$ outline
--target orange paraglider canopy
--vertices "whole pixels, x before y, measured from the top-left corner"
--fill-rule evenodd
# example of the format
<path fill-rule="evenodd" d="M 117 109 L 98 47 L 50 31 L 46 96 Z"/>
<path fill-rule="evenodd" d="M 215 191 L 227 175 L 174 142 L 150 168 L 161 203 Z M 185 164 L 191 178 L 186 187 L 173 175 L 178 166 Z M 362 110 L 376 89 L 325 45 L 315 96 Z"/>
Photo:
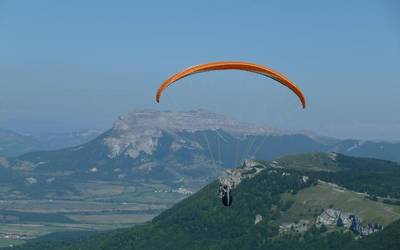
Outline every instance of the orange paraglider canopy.
<path fill-rule="evenodd" d="M 159 103 L 162 92 L 169 86 L 175 82 L 185 77 L 198 73 L 210 71 L 221 70 L 238 70 L 247 71 L 263 75 L 273 79 L 279 82 L 287 87 L 293 91 L 299 98 L 303 108 L 305 108 L 306 104 L 305 98 L 303 94 L 299 88 L 291 81 L 287 77 L 280 73 L 270 68 L 252 63 L 247 62 L 233 61 L 227 61 L 223 62 L 213 62 L 194 66 L 186 69 L 172 76 L 163 82 L 159 88 L 156 95 L 156 101 Z"/>

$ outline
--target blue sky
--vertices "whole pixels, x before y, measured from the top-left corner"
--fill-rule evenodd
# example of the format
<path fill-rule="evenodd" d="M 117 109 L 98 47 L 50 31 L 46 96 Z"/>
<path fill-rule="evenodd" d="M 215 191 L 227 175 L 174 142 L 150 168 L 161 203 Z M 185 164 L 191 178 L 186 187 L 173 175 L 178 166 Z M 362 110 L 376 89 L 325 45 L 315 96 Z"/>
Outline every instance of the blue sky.
<path fill-rule="evenodd" d="M 233 116 L 239 119 L 265 124 L 274 127 L 313 131 L 320 134 L 344 138 L 400 140 L 400 28 L 400 2 L 395 0 L 363 1 L 190 1 L 39 1 L 0 0 L 0 127 L 27 133 L 67 131 L 89 128 L 108 129 L 118 116 L 133 108 L 148 108 L 178 110 L 201 108 Z M 253 74 L 238 72 L 220 72 L 197 75 L 183 80 L 164 94 L 161 104 L 154 104 L 154 94 L 159 84 L 170 75 L 191 65 L 218 60 L 246 60 L 269 66 L 289 76 L 304 92 L 308 101 L 308 108 L 303 111 L 292 93 L 273 81 Z"/>

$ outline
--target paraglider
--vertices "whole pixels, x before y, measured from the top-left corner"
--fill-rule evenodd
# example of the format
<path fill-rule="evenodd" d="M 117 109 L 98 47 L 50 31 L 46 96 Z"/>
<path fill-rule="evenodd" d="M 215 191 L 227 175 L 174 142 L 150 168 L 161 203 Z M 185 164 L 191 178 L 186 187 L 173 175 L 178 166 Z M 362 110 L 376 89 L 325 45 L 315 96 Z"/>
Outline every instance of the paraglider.
<path fill-rule="evenodd" d="M 193 66 L 186 69 L 173 75 L 164 81 L 160 86 L 156 94 L 156 102 L 159 103 L 161 96 L 165 90 L 172 84 L 184 78 L 194 74 L 212 71 L 227 70 L 238 70 L 245 71 L 262 75 L 270 78 L 276 81 L 290 89 L 299 99 L 301 104 L 302 108 L 306 108 L 306 101 L 304 96 L 300 88 L 295 85 L 291 80 L 282 74 L 275 70 L 262 65 L 260 65 L 248 62 L 236 61 L 223 61 L 219 62 L 214 62 Z M 221 181 L 221 178 L 217 194 L 222 200 L 223 205 L 228 207 L 232 205 L 232 192 L 234 188 L 234 182 L 226 181 Z"/>
<path fill-rule="evenodd" d="M 203 64 L 197 65 L 186 69 L 170 77 L 161 84 L 157 92 L 156 97 L 156 101 L 159 102 L 162 94 L 164 90 L 177 81 L 184 78 L 197 73 L 220 70 L 238 70 L 251 72 L 255 73 L 260 74 L 273 79 L 292 90 L 296 94 L 300 100 L 302 107 L 305 108 L 306 104 L 305 98 L 301 90 L 290 80 L 285 76 L 277 71 L 267 67 L 253 63 L 237 61 L 227 61 L 223 62 L 214 62 Z"/>

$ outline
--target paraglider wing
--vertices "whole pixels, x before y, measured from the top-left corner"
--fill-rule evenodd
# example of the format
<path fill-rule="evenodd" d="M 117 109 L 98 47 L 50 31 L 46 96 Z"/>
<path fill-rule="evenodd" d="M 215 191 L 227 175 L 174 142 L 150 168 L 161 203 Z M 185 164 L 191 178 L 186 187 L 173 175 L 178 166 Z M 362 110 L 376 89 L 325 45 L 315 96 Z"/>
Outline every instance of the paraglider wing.
<path fill-rule="evenodd" d="M 233 61 L 228 61 L 226 62 L 213 62 L 194 66 L 186 69 L 172 76 L 162 83 L 157 92 L 156 97 L 156 101 L 159 102 L 161 95 L 166 88 L 175 82 L 181 79 L 194 74 L 203 72 L 219 70 L 238 70 L 247 71 L 263 75 L 273 79 L 279 82 L 287 87 L 293 91 L 299 98 L 303 108 L 305 108 L 306 104 L 305 98 L 303 94 L 299 88 L 290 80 L 282 74 L 270 68 L 252 63 L 247 62 Z"/>

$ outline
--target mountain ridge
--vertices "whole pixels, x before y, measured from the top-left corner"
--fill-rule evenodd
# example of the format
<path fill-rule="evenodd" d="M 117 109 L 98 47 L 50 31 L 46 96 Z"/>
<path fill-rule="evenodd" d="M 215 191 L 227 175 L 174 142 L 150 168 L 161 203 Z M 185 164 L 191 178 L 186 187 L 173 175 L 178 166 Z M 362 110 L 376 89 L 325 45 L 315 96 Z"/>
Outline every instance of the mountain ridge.
<path fill-rule="evenodd" d="M 33 135 L 29 134 L 21 134 L 14 131 L 8 129 L 4 129 L 0 128 L 0 156 L 9 157 L 15 157 L 26 153 L 38 151 L 42 151 L 55 150 L 78 145 L 82 144 L 93 139 L 97 136 L 101 134 L 101 132 L 97 130 L 84 130 L 69 132 L 51 133 L 37 134 Z"/>

